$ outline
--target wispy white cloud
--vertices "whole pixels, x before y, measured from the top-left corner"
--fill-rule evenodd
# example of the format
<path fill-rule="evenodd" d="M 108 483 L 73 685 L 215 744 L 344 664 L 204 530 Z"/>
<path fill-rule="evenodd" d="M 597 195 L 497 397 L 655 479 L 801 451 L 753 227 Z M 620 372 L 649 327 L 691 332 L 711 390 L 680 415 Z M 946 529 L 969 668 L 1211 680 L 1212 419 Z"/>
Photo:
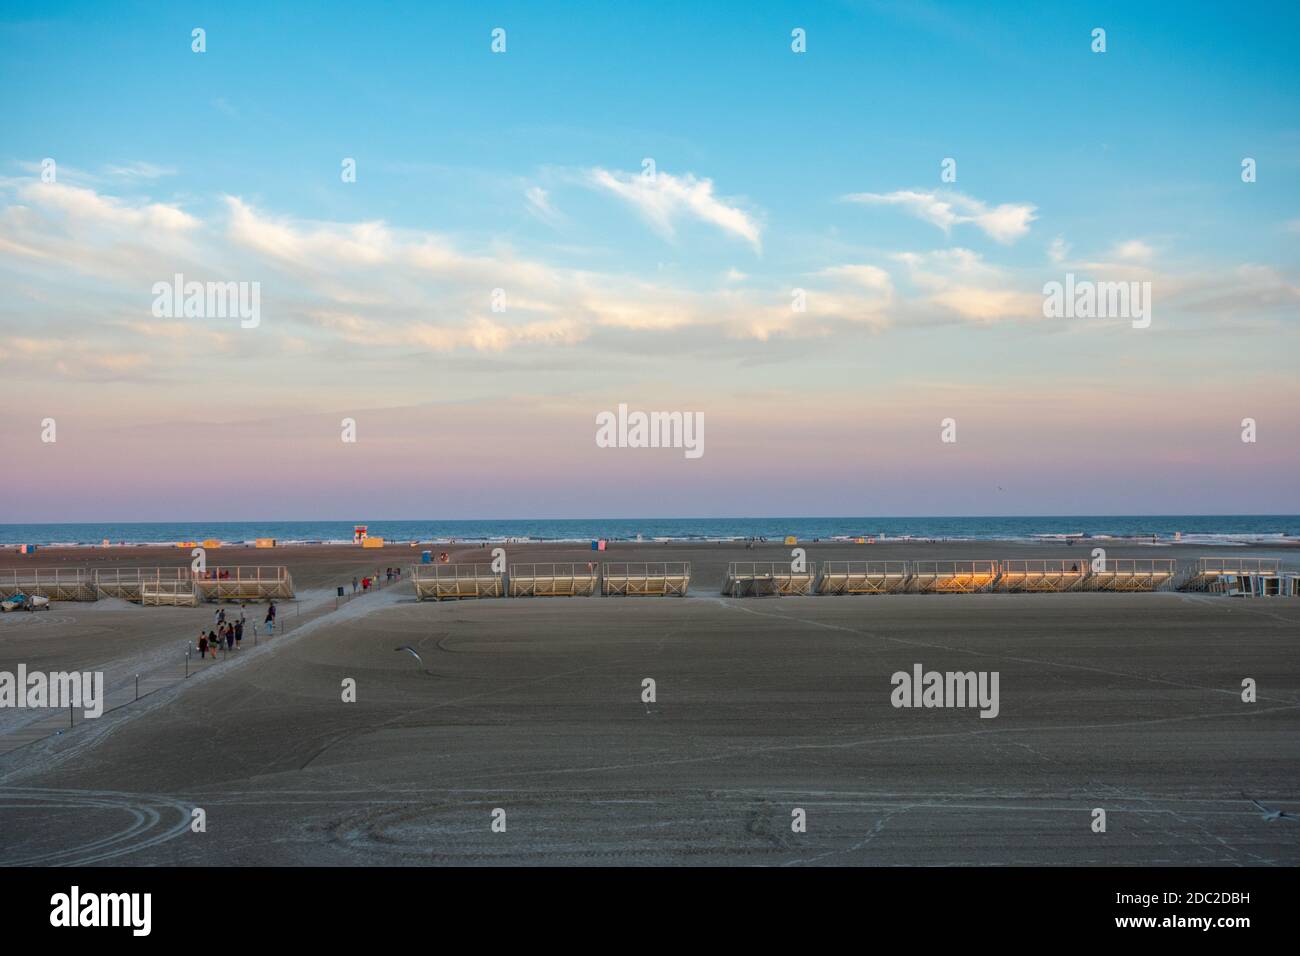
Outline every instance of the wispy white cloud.
<path fill-rule="evenodd" d="M 227 234 L 232 241 L 280 262 L 319 271 L 339 265 L 379 264 L 391 255 L 394 244 L 388 229 L 382 222 L 375 221 L 350 224 L 314 223 L 274 218 L 263 214 L 239 198 L 227 196 L 225 200 L 229 211 Z"/>
<path fill-rule="evenodd" d="M 65 184 L 34 182 L 20 189 L 20 197 L 51 211 L 60 212 L 76 223 L 153 230 L 167 233 L 191 230 L 199 226 L 199 220 L 174 205 L 158 203 L 132 203 L 99 193 L 93 189 Z"/>
<path fill-rule="evenodd" d="M 1041 273 L 1004 268 L 963 247 L 921 252 L 873 252 L 875 262 L 849 261 L 811 270 L 794 283 L 731 269 L 696 285 L 657 271 L 642 275 L 564 267 L 499 243 L 479 245 L 463 237 L 394 226 L 388 223 L 309 220 L 268 212 L 240 197 L 228 196 L 207 219 L 172 204 L 126 199 L 83 187 L 29 182 L 0 185 L 0 282 L 8 281 L 0 295 L 0 338 L 22 339 L 23 373 L 101 381 L 170 373 L 220 359 L 247 360 L 249 354 L 339 355 L 385 369 L 425 353 L 475 352 L 500 362 L 508 351 L 531 363 L 544 352 L 586 348 L 634 354 L 656 338 L 712 343 L 810 340 L 850 328 L 875 332 L 902 326 L 960 322 L 979 324 L 1041 320 Z M 1118 242 L 1096 263 L 1066 261 L 1068 246 L 1052 244 L 1063 269 L 1157 279 L 1162 300 L 1210 318 L 1268 316 L 1295 307 L 1300 298 L 1294 275 L 1259 266 L 1165 274 L 1154 270 L 1154 249 L 1137 239 Z M 178 272 L 190 277 L 261 282 L 264 323 L 256 336 L 215 323 L 168 323 L 150 315 L 151 285 Z M 62 350 L 30 343 L 75 338 L 80 350 Z M 804 287 L 805 309 L 792 308 L 792 283 Z M 43 341 L 30 334 L 35 321 L 51 335 Z M 497 288 L 504 290 L 504 312 L 493 308 Z"/>
<path fill-rule="evenodd" d="M 142 372 L 150 365 L 150 357 L 132 349 L 113 349 L 81 342 L 71 342 L 49 338 L 38 338 L 11 336 L 5 340 L 5 347 L 10 356 L 18 356 L 29 364 L 37 364 L 48 373 L 66 379 L 91 382 L 138 381 Z"/>
<path fill-rule="evenodd" d="M 991 207 L 979 200 L 954 191 L 916 191 L 904 190 L 887 193 L 855 193 L 842 197 L 847 201 L 868 205 L 898 206 L 918 218 L 937 226 L 947 234 L 957 224 L 973 224 L 994 240 L 1007 245 L 1025 235 L 1036 218 L 1036 206 L 1025 203 L 1008 203 Z"/>
<path fill-rule="evenodd" d="M 885 270 L 877 266 L 865 264 L 852 264 L 831 267 L 821 270 L 817 275 L 848 280 L 870 291 L 891 295 L 893 290 L 891 275 Z"/>
<path fill-rule="evenodd" d="M 134 161 L 123 164 L 106 166 L 103 171 L 107 175 L 130 179 L 142 179 L 149 180 L 176 175 L 176 168 L 166 167 L 143 161 Z"/>
<path fill-rule="evenodd" d="M 176 205 L 115 197 L 85 186 L 27 180 L 14 184 L 0 184 L 0 248 L 14 265 L 34 275 L 61 277 L 65 282 L 72 275 L 92 276 L 116 285 L 153 281 L 172 266 L 190 262 L 202 234 L 200 219 Z"/>
<path fill-rule="evenodd" d="M 552 203 L 549 192 L 543 188 L 535 185 L 527 188 L 524 192 L 527 210 L 533 215 L 545 223 L 553 225 L 562 218 L 559 212 Z"/>
<path fill-rule="evenodd" d="M 1151 246 L 1141 240 L 1131 239 L 1116 244 L 1113 249 L 1112 254 L 1115 258 L 1132 262 L 1149 262 L 1154 257 L 1155 251 Z"/>
<path fill-rule="evenodd" d="M 618 197 L 631 205 L 663 236 L 671 239 L 675 234 L 677 220 L 686 216 L 710 224 L 749 243 L 757 251 L 761 251 L 761 227 L 757 220 L 736 203 L 716 196 L 712 180 L 688 174 L 679 177 L 662 171 L 649 175 L 596 168 L 589 171 L 587 182 Z"/>
<path fill-rule="evenodd" d="M 919 302 L 912 303 L 913 312 L 921 305 L 927 305 L 945 314 L 965 321 L 984 324 L 1005 321 L 1042 319 L 1042 294 L 1019 285 L 1013 277 L 1003 270 L 988 263 L 976 252 L 961 247 L 925 253 L 902 253 L 893 257 L 907 269 L 912 282 L 927 292 Z"/>
<path fill-rule="evenodd" d="M 1156 250 L 1146 242 L 1136 239 L 1115 241 L 1100 257 L 1064 257 L 1058 264 L 1067 270 L 1110 281 L 1156 280 L 1161 274 L 1156 259 Z"/>

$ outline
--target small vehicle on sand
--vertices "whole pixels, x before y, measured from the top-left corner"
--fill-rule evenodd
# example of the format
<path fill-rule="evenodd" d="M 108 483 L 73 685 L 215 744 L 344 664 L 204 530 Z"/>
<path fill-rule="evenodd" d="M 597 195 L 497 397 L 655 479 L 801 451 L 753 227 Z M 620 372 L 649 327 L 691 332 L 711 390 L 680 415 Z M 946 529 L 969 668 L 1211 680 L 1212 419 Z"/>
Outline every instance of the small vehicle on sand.
<path fill-rule="evenodd" d="M 0 611 L 7 613 L 11 611 L 33 611 L 43 609 L 48 610 L 50 602 L 48 597 L 36 595 L 29 595 L 19 592 L 0 602 Z"/>

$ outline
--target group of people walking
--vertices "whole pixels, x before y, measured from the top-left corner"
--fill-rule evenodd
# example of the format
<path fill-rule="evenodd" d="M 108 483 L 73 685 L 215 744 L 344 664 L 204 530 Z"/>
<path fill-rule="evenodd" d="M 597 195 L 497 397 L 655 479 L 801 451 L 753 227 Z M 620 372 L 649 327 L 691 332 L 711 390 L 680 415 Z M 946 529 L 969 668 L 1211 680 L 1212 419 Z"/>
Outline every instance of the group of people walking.
<path fill-rule="evenodd" d="M 373 587 L 379 587 L 379 575 L 377 571 L 375 575 L 352 579 L 352 593 L 356 594 L 359 590 L 365 594 Z M 384 569 L 385 582 L 390 585 L 395 581 L 400 581 L 401 575 L 401 567 L 390 567 Z"/>
<path fill-rule="evenodd" d="M 225 607 L 216 610 L 213 628 L 207 631 L 200 630 L 196 644 L 200 659 L 210 656 L 215 660 L 223 645 L 228 653 L 240 649 L 246 623 L 242 604 L 238 619 L 227 620 Z M 265 623 L 268 636 L 273 634 L 276 615 L 276 605 L 272 601 L 268 607 Z"/>

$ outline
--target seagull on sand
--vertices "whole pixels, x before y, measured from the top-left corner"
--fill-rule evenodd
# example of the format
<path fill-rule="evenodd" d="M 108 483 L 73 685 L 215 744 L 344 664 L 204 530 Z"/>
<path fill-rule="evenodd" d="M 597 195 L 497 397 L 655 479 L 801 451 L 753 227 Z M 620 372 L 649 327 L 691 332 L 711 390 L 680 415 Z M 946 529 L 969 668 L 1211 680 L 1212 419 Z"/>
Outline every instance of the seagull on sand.
<path fill-rule="evenodd" d="M 395 651 L 405 651 L 412 655 L 414 658 L 422 664 L 423 663 L 422 659 L 415 649 L 408 645 L 403 645 L 395 649 Z"/>
<path fill-rule="evenodd" d="M 1264 820 L 1270 823 L 1280 820 L 1285 820 L 1296 821 L 1300 816 L 1285 811 L 1268 808 L 1256 800 L 1251 799 L 1251 803 L 1260 811 Z"/>

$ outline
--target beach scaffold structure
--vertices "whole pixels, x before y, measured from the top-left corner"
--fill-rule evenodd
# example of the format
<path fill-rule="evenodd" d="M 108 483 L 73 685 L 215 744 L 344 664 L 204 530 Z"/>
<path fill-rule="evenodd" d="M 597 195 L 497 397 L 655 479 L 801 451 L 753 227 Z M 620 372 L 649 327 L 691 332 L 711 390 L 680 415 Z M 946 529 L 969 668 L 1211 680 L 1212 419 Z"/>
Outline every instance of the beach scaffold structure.
<path fill-rule="evenodd" d="M 689 586 L 691 567 L 689 562 L 630 563 L 626 562 L 608 562 L 603 565 L 601 578 L 603 596 L 622 595 L 686 596 Z"/>
<path fill-rule="evenodd" d="M 899 593 L 907 589 L 909 574 L 907 561 L 824 561 L 816 589 L 818 594 L 866 594 Z"/>
<path fill-rule="evenodd" d="M 1235 557 L 1231 558 L 1201 558 L 1179 586 L 1179 590 L 1247 596 L 1271 596 L 1283 593 L 1282 580 L 1284 576 L 1276 559 Z"/>
<path fill-rule="evenodd" d="M 216 566 L 194 576 L 195 584 L 206 601 L 255 601 L 275 599 L 290 599 L 294 597 L 293 581 L 286 566 Z"/>
<path fill-rule="evenodd" d="M 45 597 L 52 601 L 77 601 L 92 602 L 97 599 L 92 572 L 85 569 L 23 569 L 0 571 L 0 599 L 6 599 L 17 594 Z"/>
<path fill-rule="evenodd" d="M 1086 559 L 1031 559 L 1027 560 L 1005 560 L 1000 562 L 997 590 L 1009 592 L 1061 592 L 1081 590 L 1089 573 L 1090 565 Z"/>
<path fill-rule="evenodd" d="M 505 595 L 504 574 L 492 570 L 491 564 L 481 563 L 431 564 L 414 565 L 411 569 L 411 577 L 418 600 L 439 600 L 501 597 Z"/>
<path fill-rule="evenodd" d="M 995 560 L 965 560 L 961 561 L 912 561 L 909 590 L 916 593 L 975 593 L 991 590 L 997 582 L 999 574 L 999 562 Z"/>
<path fill-rule="evenodd" d="M 181 580 L 154 579 L 142 581 L 139 586 L 139 603 L 143 606 L 174 606 L 197 607 L 203 600 L 203 595 L 193 578 Z"/>
<path fill-rule="evenodd" d="M 812 593 L 816 575 L 813 569 L 795 571 L 789 563 L 769 562 L 732 562 L 728 566 L 721 593 L 733 597 L 804 595 Z"/>
<path fill-rule="evenodd" d="M 178 592 L 192 591 L 193 572 L 189 566 L 142 568 L 100 568 L 92 571 L 95 590 L 98 597 L 116 598 L 128 601 L 143 603 L 144 589 L 152 585 L 154 593 L 161 593 L 169 588 Z"/>
<path fill-rule="evenodd" d="M 578 596 L 592 596 L 597 593 L 599 569 L 594 563 L 583 564 L 571 563 L 534 563 L 530 564 L 511 564 L 508 569 L 508 592 L 510 597 Z"/>
<path fill-rule="evenodd" d="M 1122 559 L 1108 558 L 1100 568 L 1091 569 L 1084 581 L 1083 590 L 1092 591 L 1113 591 L 1134 592 L 1162 590 L 1174 586 L 1177 564 L 1175 559 Z"/>

